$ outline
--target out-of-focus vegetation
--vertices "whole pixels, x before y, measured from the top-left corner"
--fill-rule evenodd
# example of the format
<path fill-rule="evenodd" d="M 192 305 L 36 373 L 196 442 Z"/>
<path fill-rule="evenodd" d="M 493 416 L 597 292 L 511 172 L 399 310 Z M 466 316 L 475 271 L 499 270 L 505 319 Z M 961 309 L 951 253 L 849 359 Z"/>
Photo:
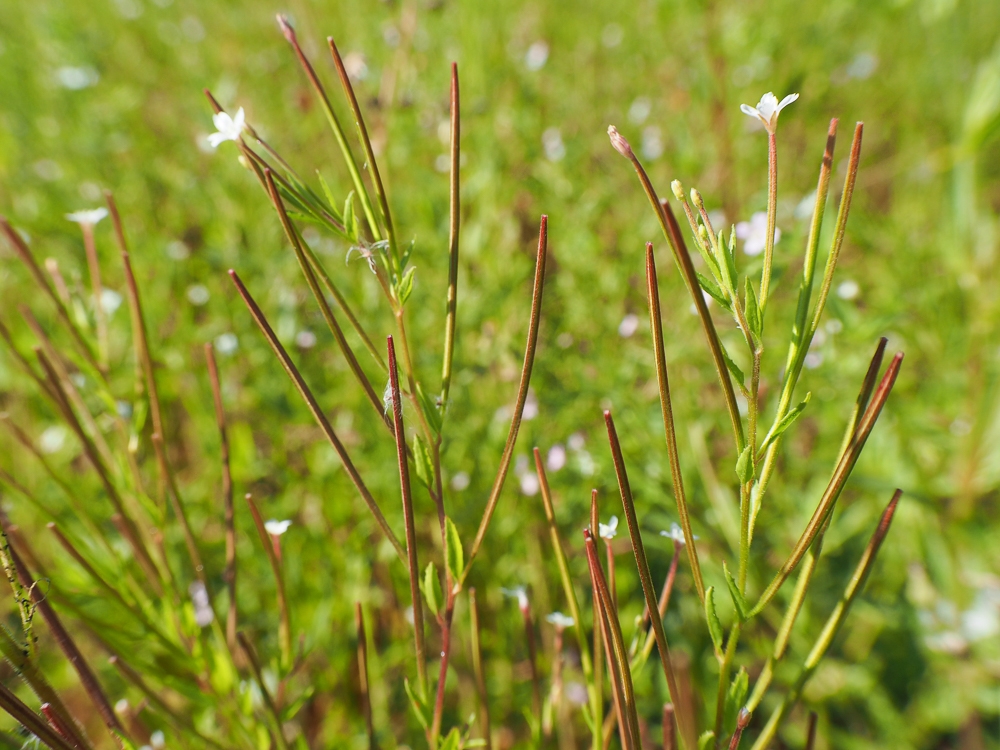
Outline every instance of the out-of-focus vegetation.
<path fill-rule="evenodd" d="M 817 169 L 830 116 L 842 118 L 838 164 L 846 163 L 848 123 L 866 121 L 862 165 L 836 286 L 800 388 L 814 397 L 784 450 L 782 472 L 756 531 L 776 556 L 751 564 L 751 590 L 760 590 L 813 511 L 876 340 L 907 353 L 906 365 L 828 532 L 819 577 L 791 639 L 792 663 L 800 662 L 834 604 L 889 493 L 899 485 L 906 493 L 866 591 L 804 697 L 820 713 L 820 747 L 979 747 L 1000 744 L 1000 567 L 995 540 L 1000 460 L 998 251 L 1000 212 L 1000 8 L 995 3 L 931 0 L 885 3 L 718 2 L 556 3 L 242 3 L 133 0 L 87 3 L 13 0 L 0 16 L 0 210 L 28 234 L 36 258 L 54 257 L 70 287 L 88 285 L 82 242 L 64 213 L 101 204 L 103 187 L 114 190 L 125 221 L 155 353 L 168 442 L 214 592 L 225 588 L 218 435 L 201 344 L 211 340 L 219 351 L 237 497 L 252 491 L 266 517 L 294 520 L 281 546 L 295 634 L 302 633 L 316 695 L 298 718 L 321 746 L 365 745 L 355 666 L 354 601 L 361 601 L 370 626 L 372 705 L 382 747 L 419 735 L 401 683 L 412 672 L 405 575 L 233 290 L 225 271 L 235 267 L 254 292 L 380 499 L 399 497 L 394 449 L 329 336 L 264 194 L 231 149 L 206 147 L 212 114 L 201 91 L 208 87 L 230 113 L 243 106 L 255 128 L 308 178 L 317 167 L 342 196 L 350 189 L 321 111 L 273 19 L 287 11 L 331 92 L 336 80 L 322 39 L 335 34 L 360 95 L 403 241 L 413 240 L 416 281 L 410 306 L 419 371 L 432 380 L 440 366 L 447 273 L 448 63 L 457 59 L 463 83 L 462 231 L 456 374 L 443 453 L 448 513 L 466 536 L 476 529 L 502 447 L 519 374 L 538 214 L 550 215 L 550 265 L 533 387 L 513 469 L 470 583 L 477 586 L 496 744 L 527 743 L 532 692 L 521 613 L 500 587 L 526 586 L 537 618 L 542 672 L 548 675 L 553 632 L 542 616 L 564 606 L 528 452 L 536 444 L 548 456 L 557 514 L 580 591 L 589 591 L 578 530 L 586 523 L 590 487 L 610 501 L 617 490 L 599 411 L 613 405 L 636 496 L 643 500 L 654 578 L 663 580 L 671 552 L 655 533 L 675 520 L 645 311 L 644 242 L 664 245 L 642 192 L 606 141 L 609 122 L 629 138 L 664 196 L 673 177 L 699 188 L 723 225 L 750 220 L 767 202 L 765 138 L 738 109 L 768 91 L 802 95 L 782 116 L 774 321 L 791 320 Z M 716 503 L 734 502 L 729 426 L 708 353 L 681 280 L 663 255 L 660 274 L 681 459 L 704 554 L 717 565 L 726 541 Z M 3 408 L 82 494 L 101 493 L 77 443 L 33 384 L 7 355 L 0 360 Z M 237 505 L 240 619 L 266 661 L 277 656 L 274 583 L 245 505 Z M 59 590 L 93 617 L 107 616 L 86 578 L 44 534 L 47 517 L 4 479 L 4 510 L 30 539 Z M 134 397 L 125 284 L 108 221 L 97 226 L 111 332 L 112 387 L 124 401 Z M 376 339 L 393 330 L 373 276 L 342 242 L 308 231 L 306 238 L 342 283 Z M 687 656 L 695 683 L 711 683 L 716 668 L 688 569 L 682 565 L 666 626 L 673 650 Z M 3 246 L 1 319 L 26 353 L 36 341 L 18 309 L 27 303 L 52 331 L 58 320 L 9 248 Z M 5 431 L 0 467 L 55 512 L 61 526 L 85 534 L 41 465 Z M 461 725 L 476 706 L 467 632 L 458 635 L 446 725 Z M 96 640 L 80 633 L 111 699 L 142 700 L 101 658 Z M 667 693 L 651 664 L 637 678 L 641 713 L 654 722 Z M 631 565 L 618 565 L 623 624 L 642 612 L 638 580 Z M 42 668 L 60 689 L 77 680 L 43 631 Z M 437 538 L 434 504 L 417 492 L 418 532 L 429 546 Z M 145 671 L 140 630 L 109 630 Z M 803 743 L 804 715 L 794 714 L 782 740 L 793 748 Z M 763 372 L 764 392 L 780 388 L 779 356 Z M 787 331 L 772 324 L 769 351 L 783 352 Z M 400 504 L 384 501 L 389 524 L 402 529 Z"/>

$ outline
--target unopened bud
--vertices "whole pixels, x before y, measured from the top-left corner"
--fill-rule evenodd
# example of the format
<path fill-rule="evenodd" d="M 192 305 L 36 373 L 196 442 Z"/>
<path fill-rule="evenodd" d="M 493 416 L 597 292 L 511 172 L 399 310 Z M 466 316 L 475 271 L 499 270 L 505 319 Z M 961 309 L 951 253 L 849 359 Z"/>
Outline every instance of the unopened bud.
<path fill-rule="evenodd" d="M 295 43 L 295 33 L 288 21 L 287 17 L 281 14 L 277 14 L 276 19 L 281 30 L 286 39 L 290 43 Z"/>
<path fill-rule="evenodd" d="M 739 730 L 745 729 L 748 725 L 751 718 L 751 714 L 746 707 L 742 707 L 739 712 L 737 720 L 737 726 Z"/>
<path fill-rule="evenodd" d="M 704 203 L 702 197 L 700 193 L 696 188 L 692 188 L 690 192 L 691 198 L 692 203 L 699 209 L 704 209 Z"/>
<path fill-rule="evenodd" d="M 675 196 L 679 201 L 683 201 L 684 199 L 683 184 L 678 180 L 673 180 L 671 183 L 671 188 Z"/>
<path fill-rule="evenodd" d="M 243 154 L 238 155 L 238 161 L 245 169 L 250 170 L 251 168 L 251 164 Z"/>
<path fill-rule="evenodd" d="M 634 158 L 632 150 L 627 140 L 618 132 L 614 125 L 608 127 L 608 134 L 614 148 L 623 156 L 629 159 Z"/>
<path fill-rule="evenodd" d="M 709 239 L 707 228 L 703 224 L 698 226 L 698 231 L 699 237 L 703 243 L 707 243 Z"/>

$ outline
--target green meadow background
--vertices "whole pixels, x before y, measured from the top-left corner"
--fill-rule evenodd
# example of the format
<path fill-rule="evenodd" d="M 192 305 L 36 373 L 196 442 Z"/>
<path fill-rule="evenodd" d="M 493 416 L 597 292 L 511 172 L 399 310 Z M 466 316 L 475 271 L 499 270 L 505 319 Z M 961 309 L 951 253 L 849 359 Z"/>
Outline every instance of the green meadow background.
<path fill-rule="evenodd" d="M 37 258 L 54 257 L 71 287 L 88 283 L 82 241 L 64 213 L 102 204 L 101 190 L 112 189 L 121 208 L 145 302 L 172 453 L 214 586 L 220 587 L 224 559 L 217 434 L 201 345 L 216 342 L 229 416 L 237 497 L 252 491 L 267 517 L 294 520 L 283 540 L 295 632 L 303 632 L 316 696 L 305 710 L 326 747 L 365 747 L 354 668 L 353 602 L 362 601 L 373 632 L 373 706 L 383 748 L 419 736 L 400 684 L 411 672 L 406 577 L 236 295 L 225 270 L 236 268 L 286 342 L 396 528 L 402 527 L 394 447 L 378 425 L 318 314 L 273 212 L 231 142 L 209 149 L 208 87 L 230 113 L 243 106 L 249 122 L 306 178 L 319 170 L 341 196 L 350 190 L 335 143 L 273 15 L 286 12 L 330 91 L 339 93 L 324 39 L 333 34 L 353 69 L 402 239 L 414 241 L 415 289 L 410 306 L 417 370 L 432 383 L 440 369 L 447 270 L 448 63 L 458 61 L 462 95 L 462 223 L 456 375 L 444 446 L 448 512 L 467 539 L 475 532 L 502 448 L 523 352 L 539 215 L 549 215 L 551 260 L 532 393 L 508 484 L 470 581 L 479 590 L 487 677 L 499 747 L 529 747 L 524 718 L 531 696 L 521 615 L 500 588 L 527 585 L 537 617 L 565 608 L 528 462 L 531 446 L 566 451 L 565 465 L 550 475 L 579 590 L 588 591 L 580 536 L 593 486 L 611 509 L 616 491 L 600 410 L 613 408 L 648 533 L 655 578 L 663 577 L 671 550 L 655 534 L 675 520 L 644 304 L 644 243 L 655 242 L 682 459 L 706 560 L 721 569 L 735 461 L 720 393 L 697 319 L 631 168 L 610 148 L 605 130 L 614 123 L 641 155 L 662 196 L 673 178 L 698 188 L 726 227 L 766 208 L 766 137 L 738 108 L 768 91 L 801 95 L 780 117 L 776 290 L 769 312 L 764 388 L 778 388 L 816 178 L 829 119 L 841 118 L 832 192 L 839 196 L 853 124 L 865 121 L 862 164 L 834 293 L 800 388 L 814 397 L 784 449 L 781 474 L 761 515 L 750 587 L 759 590 L 803 526 L 825 482 L 865 368 L 880 335 L 906 356 L 898 383 L 850 483 L 828 537 L 819 580 L 792 639 L 793 664 L 807 652 L 894 487 L 906 494 L 866 591 L 804 697 L 820 715 L 821 748 L 979 748 L 1000 746 L 1000 400 L 1000 4 L 986 0 L 636 0 L 628 2 L 205 0 L 4 0 L 0 14 L 0 211 L 27 235 Z M 35 439 L 64 476 L 96 496 L 100 487 L 52 409 L 6 353 L 0 359 L 0 407 Z M 274 584 L 244 504 L 237 511 L 241 622 L 265 654 L 276 651 Z M 362 314 L 376 342 L 394 329 L 373 276 L 343 243 L 314 231 L 306 235 Z M 34 341 L 18 309 L 27 304 L 50 329 L 57 318 L 9 247 L 0 244 L 0 318 L 25 352 Z M 690 579 L 683 565 L 666 630 L 697 680 L 710 679 L 713 659 Z M 70 591 L 87 588 L 43 530 L 46 518 L 2 481 L 2 506 Z M 0 468 L 53 505 L 63 501 L 36 461 L 0 431 Z M 475 708 L 466 634 L 457 647 L 447 724 L 460 725 Z M 134 376 L 125 304 L 111 315 L 113 383 L 128 400 Z M 106 286 L 124 296 L 121 262 L 107 220 L 96 229 Z M 617 566 L 623 624 L 640 613 L 642 600 L 632 565 Z M 650 668 L 637 678 L 641 713 L 655 717 L 665 689 Z M 131 694 L 93 644 L 80 635 L 114 701 Z M 437 535 L 432 501 L 418 492 L 418 532 L 430 546 Z M 52 682 L 73 692 L 75 678 L 45 636 Z M 800 747 L 805 713 L 796 712 L 780 741 Z M 540 623 L 543 675 L 551 661 L 552 626 Z M 5 597 L 2 617 L 16 624 L 16 607 Z M 724 341 L 738 341 L 739 331 L 720 321 Z M 121 632 L 141 654 L 142 633 Z M 739 254 L 743 268 L 759 268 L 760 259 Z"/>

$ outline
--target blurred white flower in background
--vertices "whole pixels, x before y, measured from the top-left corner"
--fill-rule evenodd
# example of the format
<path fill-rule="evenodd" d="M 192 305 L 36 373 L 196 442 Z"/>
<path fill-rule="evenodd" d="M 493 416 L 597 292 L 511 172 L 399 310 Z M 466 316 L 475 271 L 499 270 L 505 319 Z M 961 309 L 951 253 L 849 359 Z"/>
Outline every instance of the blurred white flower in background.
<path fill-rule="evenodd" d="M 108 216 L 108 211 L 105 207 L 100 207 L 95 209 L 78 211 L 71 213 L 65 215 L 65 218 L 71 221 L 82 225 L 83 224 L 94 226 L 104 218 Z"/>
<path fill-rule="evenodd" d="M 560 629 L 563 629 L 571 627 L 575 624 L 575 620 L 571 617 L 557 611 L 546 616 L 546 621 Z"/>
<path fill-rule="evenodd" d="M 272 519 L 265 522 L 265 529 L 267 533 L 273 536 L 279 536 L 285 533 L 292 524 L 292 520 L 280 520 Z"/>
<path fill-rule="evenodd" d="M 222 143 L 226 141 L 238 141 L 243 130 L 245 122 L 245 115 L 244 110 L 241 106 L 233 119 L 227 112 L 219 112 L 213 115 L 213 122 L 218 132 L 208 135 L 208 141 L 212 148 L 216 148 Z"/>
<path fill-rule="evenodd" d="M 756 256 L 765 250 L 767 235 L 767 212 L 754 212 L 749 222 L 745 221 L 736 224 L 736 236 L 744 242 L 743 248 L 745 255 Z M 781 235 L 781 230 L 775 226 L 774 243 L 779 242 Z"/>
<path fill-rule="evenodd" d="M 547 61 L 549 54 L 549 45 L 544 41 L 540 40 L 533 43 L 529 48 L 525 56 L 525 64 L 528 69 L 532 71 L 536 71 L 542 68 Z"/>

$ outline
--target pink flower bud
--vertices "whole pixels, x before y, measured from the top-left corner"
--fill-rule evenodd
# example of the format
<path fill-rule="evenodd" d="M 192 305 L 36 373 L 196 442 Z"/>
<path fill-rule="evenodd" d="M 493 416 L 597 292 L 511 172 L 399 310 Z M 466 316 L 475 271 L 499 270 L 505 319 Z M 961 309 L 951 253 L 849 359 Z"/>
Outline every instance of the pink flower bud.
<path fill-rule="evenodd" d="M 632 150 L 628 142 L 617 130 L 614 126 L 609 126 L 608 132 L 609 137 L 614 148 L 623 156 L 629 159 L 634 159 Z"/>

